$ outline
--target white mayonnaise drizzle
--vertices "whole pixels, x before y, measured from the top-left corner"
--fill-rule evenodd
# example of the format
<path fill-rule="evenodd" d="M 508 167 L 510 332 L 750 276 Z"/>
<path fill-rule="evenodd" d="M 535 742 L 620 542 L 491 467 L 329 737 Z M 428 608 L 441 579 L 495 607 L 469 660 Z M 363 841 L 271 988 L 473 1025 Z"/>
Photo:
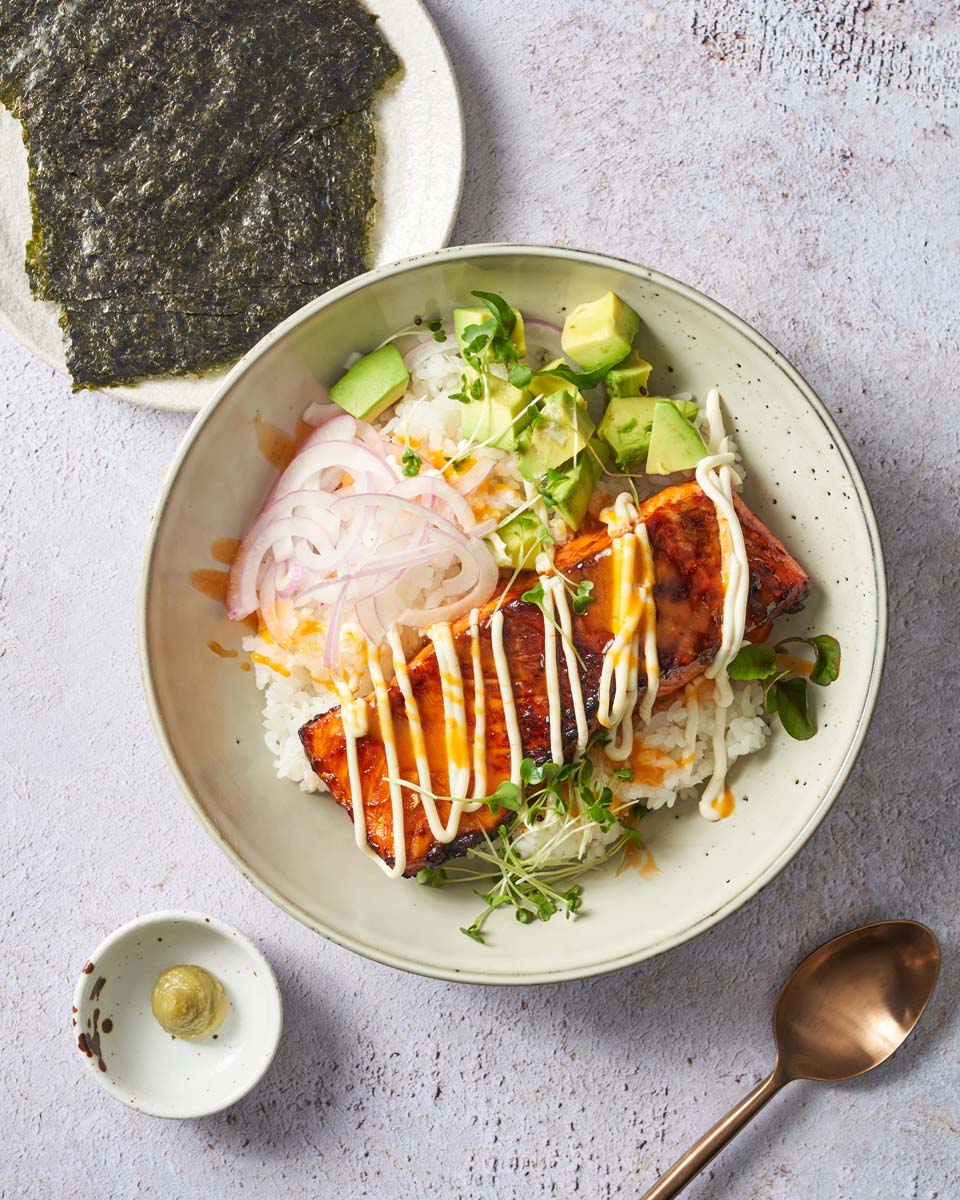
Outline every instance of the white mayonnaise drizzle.
<path fill-rule="evenodd" d="M 598 722 L 612 732 L 605 750 L 607 757 L 617 761 L 626 760 L 632 751 L 634 736 L 634 716 L 639 690 L 639 661 L 642 637 L 647 690 L 640 712 L 644 720 L 649 720 L 659 685 L 659 658 L 657 644 L 657 617 L 654 597 L 655 571 L 647 531 L 629 494 L 621 492 L 612 508 L 601 514 L 612 536 L 611 550 L 613 571 L 612 642 L 605 652 L 599 690 Z M 637 582 L 636 567 L 638 556 L 641 563 L 641 579 Z"/>
<path fill-rule="evenodd" d="M 553 576 L 544 580 L 545 593 L 549 590 L 552 594 L 562 634 L 562 642 L 575 717 L 577 726 L 577 755 L 582 754 L 586 748 L 589 732 L 584 699 L 572 629 L 572 616 L 566 591 L 562 581 Z"/>
<path fill-rule="evenodd" d="M 381 734 L 387 763 L 392 815 L 392 824 L 394 831 L 405 828 L 403 793 L 399 782 L 400 770 L 389 694 L 376 649 L 368 646 L 367 659 L 376 702 Z M 394 865 L 390 872 L 392 878 L 402 876 L 406 868 L 406 837 L 394 838 Z M 362 822 L 363 838 L 366 843 L 365 822 L 365 813 Z"/>
<path fill-rule="evenodd" d="M 470 756 L 467 743 L 467 729 L 463 682 L 456 646 L 449 623 L 441 623 L 430 627 L 427 632 L 435 651 L 441 685 L 450 796 L 466 797 L 469 791 L 470 777 Z"/>
<path fill-rule="evenodd" d="M 387 636 L 392 653 L 396 679 L 404 699 L 406 714 L 416 763 L 421 802 L 433 837 L 442 844 L 447 844 L 455 838 L 459 831 L 460 816 L 463 811 L 474 811 L 477 805 L 453 804 L 446 826 L 441 821 L 432 789 L 432 782 L 419 708 L 412 686 L 402 645 L 397 629 L 392 629 Z M 484 794 L 475 790 L 474 795 Z"/>
<path fill-rule="evenodd" d="M 642 560 L 641 601 L 643 607 L 644 649 L 644 662 L 646 678 L 646 690 L 639 712 L 645 722 L 650 720 L 659 689 L 660 675 L 659 654 L 657 636 L 657 614 L 654 594 L 655 584 L 655 569 L 646 524 L 639 524 L 635 531 Z"/>
<path fill-rule="evenodd" d="M 683 756 L 686 762 L 686 778 L 688 783 L 692 777 L 695 766 L 697 736 L 699 732 L 699 725 L 700 711 L 698 693 L 698 689 L 695 683 L 689 683 L 685 689 L 685 695 L 687 707 Z"/>
<path fill-rule="evenodd" d="M 357 695 L 358 679 L 335 678 L 334 682 L 341 701 L 340 714 L 345 740 L 352 805 L 352 812 L 356 845 L 368 857 L 375 861 L 390 878 L 400 878 L 405 868 L 405 838 L 402 849 L 395 851 L 395 862 L 393 868 L 384 862 L 369 845 L 366 834 L 366 821 L 357 752 L 357 741 L 368 734 L 367 706 L 365 700 Z M 370 658 L 367 642 L 359 627 L 345 624 L 340 632 L 341 647 L 345 639 L 354 640 L 360 649 L 365 666 Z"/>
<path fill-rule="evenodd" d="M 486 692 L 481 657 L 479 627 L 479 609 L 473 609 L 470 614 L 471 654 L 474 688 L 474 731 L 473 754 L 474 782 L 473 797 L 482 797 L 487 794 L 485 745 L 486 739 Z"/>
<path fill-rule="evenodd" d="M 521 781 L 520 768 L 523 756 L 522 742 L 509 668 L 503 640 L 503 626 L 504 622 L 502 610 L 498 608 L 492 614 L 490 624 L 492 648 L 511 756 L 511 782 L 519 787 Z"/>
<path fill-rule="evenodd" d="M 556 644 L 557 627 L 554 594 L 549 577 L 545 573 L 549 568 L 549 561 L 544 554 L 538 557 L 537 565 L 543 592 L 542 607 L 544 638 L 544 673 L 547 696 L 552 761 L 560 766 L 564 760 L 562 730 L 562 699 L 560 691 Z"/>
<path fill-rule="evenodd" d="M 696 473 L 697 483 L 713 503 L 716 511 L 721 549 L 724 592 L 721 645 L 714 660 L 706 670 L 705 675 L 714 681 L 716 719 L 713 733 L 714 771 L 700 799 L 700 813 L 709 820 L 721 819 L 716 804 L 725 791 L 727 760 L 725 737 L 727 712 L 734 697 L 726 669 L 744 641 L 749 584 L 749 567 L 742 530 L 733 500 L 733 484 L 741 482 L 733 467 L 735 458 L 724 428 L 718 389 L 711 389 L 706 399 L 705 415 L 708 427 L 708 447 L 711 453 L 698 464 Z"/>

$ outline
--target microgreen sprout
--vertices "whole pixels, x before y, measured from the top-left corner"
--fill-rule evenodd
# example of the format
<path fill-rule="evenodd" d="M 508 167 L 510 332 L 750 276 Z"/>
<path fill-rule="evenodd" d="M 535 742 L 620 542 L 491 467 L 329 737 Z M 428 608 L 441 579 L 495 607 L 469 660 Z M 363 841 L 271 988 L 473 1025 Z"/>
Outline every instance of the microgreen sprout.
<path fill-rule="evenodd" d="M 422 459 L 411 447 L 407 446 L 402 457 L 402 474 L 407 477 L 414 477 L 419 474 L 422 464 Z"/>
<path fill-rule="evenodd" d="M 571 763 L 541 762 L 526 757 L 520 765 L 520 785 L 504 783 L 484 801 L 496 814 L 504 809 L 520 813 L 521 833 L 553 814 L 556 826 L 527 857 L 519 854 L 513 830 L 504 823 L 493 836 L 484 832 L 484 842 L 473 850 L 464 864 L 450 864 L 442 871 L 424 867 L 415 878 L 426 886 L 436 887 L 456 881 L 487 885 L 474 890 L 485 906 L 475 920 L 460 931 L 477 942 L 485 942 L 484 925 L 494 911 L 511 907 L 518 922 L 525 925 L 546 921 L 560 911 L 568 918 L 577 914 L 583 903 L 583 886 L 576 880 L 611 859 L 622 855 L 628 846 L 642 841 L 633 824 L 620 824 L 620 835 L 599 854 L 587 860 L 582 857 L 571 860 L 562 848 L 572 839 L 585 838 L 596 823 L 605 831 L 631 814 L 633 822 L 647 811 L 630 802 L 616 802 L 617 783 L 633 778 L 630 768 L 621 768 L 609 774 L 595 755 L 607 739 L 602 730 L 589 741 L 587 754 Z"/>
<path fill-rule="evenodd" d="M 441 343 L 447 340 L 447 335 L 440 320 L 433 320 L 427 323 L 428 330 L 432 333 L 434 341 Z"/>

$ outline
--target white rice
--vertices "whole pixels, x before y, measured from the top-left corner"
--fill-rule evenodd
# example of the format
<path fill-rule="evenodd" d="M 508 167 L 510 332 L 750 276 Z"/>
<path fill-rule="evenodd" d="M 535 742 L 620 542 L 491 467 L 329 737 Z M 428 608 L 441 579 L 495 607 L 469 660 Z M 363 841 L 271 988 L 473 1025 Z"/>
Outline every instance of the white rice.
<path fill-rule="evenodd" d="M 326 614 L 322 607 L 302 612 L 311 624 L 290 650 L 279 646 L 263 632 L 243 638 L 243 648 L 252 655 L 256 685 L 264 694 L 263 727 L 278 779 L 294 781 L 306 793 L 325 789 L 310 766 L 299 738 L 300 726 L 340 703 L 323 661 Z M 713 774 L 712 736 L 716 714 L 710 684 L 698 689 L 698 730 L 692 755 L 687 746 L 688 714 L 686 693 L 680 693 L 670 706 L 654 714 L 649 723 L 638 728 L 634 761 L 641 764 L 634 782 L 621 782 L 618 795 L 624 802 L 641 802 L 652 810 L 698 796 L 696 788 Z M 398 443 L 398 461 L 405 445 L 413 445 L 424 460 L 423 471 L 435 469 L 464 449 L 459 435 L 461 403 L 450 395 L 459 390 L 464 364 L 453 344 L 425 360 L 413 371 L 406 394 L 380 426 L 383 433 Z M 522 856 L 531 857 L 552 838 L 551 859 L 597 857 L 621 832 L 615 824 L 606 833 L 595 823 L 581 821 L 564 833 L 561 828 L 567 818 L 551 813 L 520 835 L 515 845 Z M 512 454 L 489 447 L 471 449 L 472 458 L 492 461 L 491 473 L 471 500 L 479 519 L 501 520 L 524 502 L 523 482 Z M 770 731 L 763 714 L 762 691 L 755 682 L 734 685 L 734 704 L 727 714 L 726 743 L 729 762 L 763 747 Z M 596 491 L 590 510 L 596 511 L 628 483 L 611 477 Z M 641 500 L 669 483 L 685 481 L 687 475 L 653 481 L 640 494 Z M 371 687 L 358 657 L 353 667 L 361 690 Z M 413 632 L 404 632 L 405 649 L 412 655 L 421 645 Z"/>

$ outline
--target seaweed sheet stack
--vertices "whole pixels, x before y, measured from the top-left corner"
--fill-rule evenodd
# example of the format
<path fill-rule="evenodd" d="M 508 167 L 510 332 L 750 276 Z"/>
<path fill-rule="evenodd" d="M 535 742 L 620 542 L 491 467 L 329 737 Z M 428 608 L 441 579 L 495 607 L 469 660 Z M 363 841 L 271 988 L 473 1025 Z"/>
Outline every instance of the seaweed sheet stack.
<path fill-rule="evenodd" d="M 375 141 L 371 108 L 376 93 L 400 67 L 367 11 L 352 0 L 180 0 L 0 0 L 0 99 L 21 120 L 28 151 L 33 228 L 25 265 L 34 295 L 60 304 L 70 372 L 77 387 L 106 386 L 152 375 L 200 372 L 225 364 L 246 351 L 267 329 L 316 295 L 364 270 L 372 209 Z"/>

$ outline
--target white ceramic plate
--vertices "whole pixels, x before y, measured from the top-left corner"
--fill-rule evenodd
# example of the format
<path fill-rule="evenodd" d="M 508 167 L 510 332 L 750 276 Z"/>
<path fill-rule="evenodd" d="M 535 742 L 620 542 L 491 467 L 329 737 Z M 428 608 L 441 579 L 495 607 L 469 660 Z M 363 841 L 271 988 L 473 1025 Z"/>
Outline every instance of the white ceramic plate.
<path fill-rule="evenodd" d="M 380 28 L 403 63 L 403 76 L 383 93 L 377 103 L 378 154 L 376 168 L 379 201 L 371 251 L 374 267 L 447 245 L 457 215 L 463 182 L 465 148 L 462 109 L 452 65 L 434 24 L 420 0 L 389 0 L 380 11 Z M 26 155 L 19 123 L 0 105 L 0 325 L 55 370 L 67 372 L 56 304 L 33 300 L 23 266 L 24 246 L 31 232 Z M 114 389 L 109 392 L 139 405 L 178 411 L 197 411 L 214 395 L 227 372 L 222 371 L 199 377 L 164 377 Z M 417 162 L 417 171 L 409 170 L 410 162 Z"/>
<path fill-rule="evenodd" d="M 886 604 L 882 557 L 872 510 L 852 455 L 823 405 L 781 355 L 743 322 L 695 290 L 650 270 L 599 256 L 555 248 L 486 246 L 456 248 L 377 271 L 341 287 L 284 323 L 241 362 L 188 434 L 164 486 L 147 549 L 141 594 L 140 653 L 149 707 L 170 768 L 201 820 L 239 869 L 286 911 L 344 946 L 394 966 L 449 979 L 499 983 L 557 980 L 607 971 L 654 955 L 702 931 L 741 905 L 788 862 L 823 818 L 851 768 L 874 704 L 884 655 Z M 793 742 L 778 728 L 765 751 L 736 765 L 730 779 L 738 800 L 734 816 L 712 825 L 688 805 L 645 819 L 644 832 L 660 870 L 649 878 L 603 871 L 587 878 L 583 916 L 525 928 L 508 916 L 491 920 L 488 944 L 480 947 L 457 931 L 478 912 L 478 900 L 465 888 L 430 890 L 406 881 L 392 882 L 355 850 L 349 818 L 327 797 L 310 796 L 275 778 L 260 728 L 260 695 L 236 659 L 221 659 L 204 649 L 210 639 L 235 649 L 243 632 L 225 618 L 222 607 L 190 587 L 189 571 L 216 565 L 209 556 L 213 539 L 240 534 L 260 504 L 275 473 L 258 453 L 252 422 L 257 415 L 290 429 L 320 383 L 331 383 L 348 351 L 367 349 L 420 313 L 445 312 L 477 288 L 499 291 L 526 314 L 561 320 L 563 309 L 612 289 L 642 314 L 641 351 L 656 365 L 651 388 L 703 394 L 715 384 L 722 390 L 749 473 L 745 499 L 809 571 L 813 590 L 805 611 L 778 624 L 783 633 L 833 632 L 842 642 L 844 664 L 840 681 L 815 695 L 821 730 L 811 742 Z"/>

